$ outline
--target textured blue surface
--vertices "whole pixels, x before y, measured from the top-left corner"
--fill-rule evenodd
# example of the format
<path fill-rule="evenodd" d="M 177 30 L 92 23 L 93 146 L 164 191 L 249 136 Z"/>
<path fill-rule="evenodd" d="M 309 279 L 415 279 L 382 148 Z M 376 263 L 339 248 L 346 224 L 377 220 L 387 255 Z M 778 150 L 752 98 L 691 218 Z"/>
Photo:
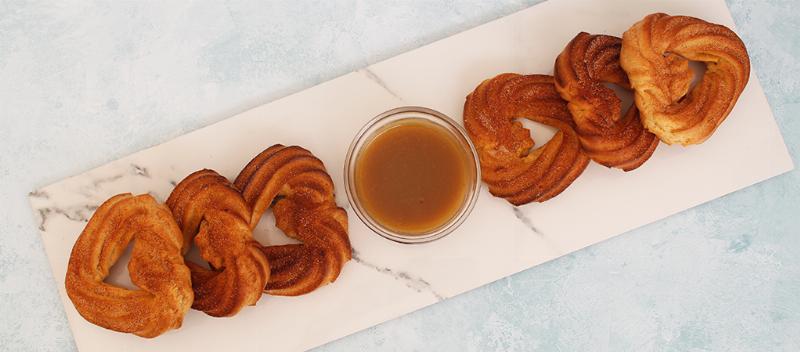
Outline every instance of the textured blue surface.
<path fill-rule="evenodd" d="M 342 1 L 325 4 L 296 2 L 118 1 L 0 1 L 0 275 L 0 350 L 75 350 L 74 345 L 26 196 L 30 190 L 88 169 L 350 71 L 532 5 L 538 1 L 489 2 L 474 0 L 427 2 Z M 381 350 L 499 351 L 557 350 L 632 351 L 800 351 L 800 171 L 795 171 L 565 257 L 322 347 L 322 351 Z M 752 1 L 732 0 L 728 2 L 796 164 L 800 146 L 800 16 L 793 0 Z"/>

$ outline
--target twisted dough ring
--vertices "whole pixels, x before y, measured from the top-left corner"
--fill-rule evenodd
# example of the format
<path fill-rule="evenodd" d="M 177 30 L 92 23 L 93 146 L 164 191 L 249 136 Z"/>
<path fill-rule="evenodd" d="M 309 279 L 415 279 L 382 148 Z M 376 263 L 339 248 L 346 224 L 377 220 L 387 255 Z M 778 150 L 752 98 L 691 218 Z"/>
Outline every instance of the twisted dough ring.
<path fill-rule="evenodd" d="M 233 183 L 241 191 L 245 201 L 252 211 L 249 219 L 250 229 L 255 228 L 266 209 L 272 207 L 277 227 L 290 237 L 299 240 L 302 244 L 294 244 L 262 247 L 271 265 L 271 275 L 265 289 L 268 294 L 294 296 L 310 292 L 321 286 L 334 281 L 338 276 L 343 266 L 351 257 L 351 247 L 349 242 L 347 216 L 346 212 L 335 204 L 333 183 L 322 162 L 305 149 L 295 146 L 274 145 L 261 153 L 248 163 Z"/>
<path fill-rule="evenodd" d="M 583 152 L 565 101 L 561 99 L 554 86 L 553 77 L 544 75 L 523 75 L 506 73 L 484 81 L 467 97 L 464 109 L 464 121 L 466 129 L 479 154 L 483 181 L 487 183 L 492 194 L 504 198 L 515 206 L 533 201 L 543 202 L 562 192 L 580 175 L 588 164 L 589 159 Z M 555 127 L 559 130 L 551 139 L 541 147 L 531 150 L 535 143 L 517 118 L 525 118 Z"/>
<path fill-rule="evenodd" d="M 749 78 L 750 64 L 745 45 L 735 33 L 724 26 L 710 23 L 696 18 L 684 16 L 671 16 L 661 13 L 646 16 L 624 33 L 621 54 L 621 65 L 627 73 L 635 93 L 635 102 L 641 112 L 641 118 L 644 126 L 668 144 L 679 143 L 684 145 L 697 144 L 707 139 L 724 120 L 732 109 Z M 688 92 L 694 75 L 688 65 L 689 60 L 705 62 L 707 69 L 704 76 L 694 89 Z"/>
<path fill-rule="evenodd" d="M 260 249 L 260 244 L 253 239 L 249 224 L 250 212 L 241 195 L 226 178 L 211 170 L 201 170 L 188 176 L 177 185 L 166 202 L 184 236 L 184 253 L 187 251 L 193 239 L 200 251 L 201 256 L 210 263 L 211 270 L 190 261 L 185 261 L 191 271 L 195 299 L 192 308 L 202 311 L 212 316 L 233 316 L 245 306 L 255 304 L 261 295 L 271 272 L 267 259 Z"/>
<path fill-rule="evenodd" d="M 591 35 L 582 31 L 569 43 L 558 57 L 555 64 L 555 85 L 562 98 L 568 101 L 568 106 L 576 125 L 576 130 L 584 150 L 592 160 L 608 167 L 613 167 L 629 171 L 641 166 L 653 153 L 659 142 L 655 135 L 645 130 L 640 120 L 638 111 L 633 104 L 623 116 L 621 112 L 621 102 L 612 89 L 603 85 L 604 82 L 616 84 L 624 88 L 629 88 L 628 78 L 618 62 L 622 39 L 605 35 Z"/>
<path fill-rule="evenodd" d="M 148 195 L 133 196 L 128 193 L 111 197 L 98 208 L 77 240 L 71 252 L 65 282 L 67 294 L 80 314 L 91 323 L 112 330 L 131 333 L 144 337 L 155 337 L 170 329 L 179 327 L 193 300 L 189 269 L 185 266 L 181 253 L 183 238 L 168 209 Z M 132 240 L 135 240 L 128 268 L 132 282 L 140 290 L 129 290 L 103 282 L 112 266 Z"/>

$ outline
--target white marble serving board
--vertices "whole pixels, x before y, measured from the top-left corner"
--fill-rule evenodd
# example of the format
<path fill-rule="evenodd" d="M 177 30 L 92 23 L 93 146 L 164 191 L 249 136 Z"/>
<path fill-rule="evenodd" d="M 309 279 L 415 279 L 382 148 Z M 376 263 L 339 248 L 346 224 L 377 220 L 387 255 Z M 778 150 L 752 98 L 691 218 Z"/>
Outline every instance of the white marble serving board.
<path fill-rule="evenodd" d="M 337 186 L 337 203 L 349 209 L 343 186 L 343 163 L 347 147 L 357 130 L 369 119 L 385 110 L 404 105 L 419 105 L 436 109 L 460 121 L 465 96 L 481 81 L 502 72 L 552 73 L 554 58 L 578 31 L 618 35 L 645 15 L 654 12 L 691 15 L 733 27 L 733 22 L 724 1 L 552 0 L 297 93 L 31 193 L 31 203 L 41 222 L 40 231 L 77 345 L 81 351 L 125 350 L 170 351 L 180 350 L 203 351 L 243 350 L 252 347 L 271 351 L 308 349 L 410 312 L 617 235 L 790 170 L 793 166 L 757 78 L 754 74 L 733 112 L 713 137 L 704 144 L 688 148 L 661 144 L 651 159 L 640 169 L 627 173 L 591 164 L 580 178 L 561 195 L 545 203 L 516 208 L 482 190 L 473 214 L 455 233 L 433 243 L 412 246 L 393 243 L 372 233 L 349 210 L 354 259 L 346 265 L 338 281 L 305 296 L 292 298 L 264 296 L 255 307 L 246 308 L 233 318 L 217 319 L 193 310 L 187 314 L 182 328 L 151 340 L 98 328 L 81 318 L 66 295 L 63 280 L 71 247 L 93 211 L 106 198 L 121 192 L 148 193 L 164 201 L 176 181 L 199 168 L 212 168 L 229 177 L 234 177 L 250 158 L 273 143 L 298 144 L 311 150 L 324 161 Z M 256 231 L 257 238 L 274 243 L 280 236 L 268 215 Z M 125 269 L 115 272 L 113 282 L 124 282 Z"/>

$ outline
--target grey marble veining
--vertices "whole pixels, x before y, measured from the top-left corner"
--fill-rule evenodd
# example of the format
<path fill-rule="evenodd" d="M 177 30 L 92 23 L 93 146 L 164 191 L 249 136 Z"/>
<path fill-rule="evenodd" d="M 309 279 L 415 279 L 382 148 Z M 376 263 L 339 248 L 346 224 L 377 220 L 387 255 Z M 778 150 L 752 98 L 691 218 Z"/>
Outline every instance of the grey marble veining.
<path fill-rule="evenodd" d="M 516 218 L 529 229 L 534 234 L 542 236 L 543 234 L 536 227 L 530 217 L 526 214 L 520 209 L 516 206 L 512 206 L 512 210 Z"/>
<path fill-rule="evenodd" d="M 445 297 L 435 291 L 431 286 L 431 284 L 422 278 L 408 273 L 404 271 L 397 271 L 387 267 L 383 267 L 364 260 L 360 256 L 357 250 L 353 247 L 352 259 L 354 262 L 372 269 L 382 274 L 390 276 L 396 280 L 404 282 L 407 287 L 418 292 L 428 292 L 440 301 L 445 299 Z"/>
<path fill-rule="evenodd" d="M 369 79 L 374 82 L 387 91 L 387 92 L 401 100 L 403 100 L 401 96 L 388 87 L 384 81 L 367 67 L 362 69 L 358 70 L 358 72 L 362 73 Z"/>

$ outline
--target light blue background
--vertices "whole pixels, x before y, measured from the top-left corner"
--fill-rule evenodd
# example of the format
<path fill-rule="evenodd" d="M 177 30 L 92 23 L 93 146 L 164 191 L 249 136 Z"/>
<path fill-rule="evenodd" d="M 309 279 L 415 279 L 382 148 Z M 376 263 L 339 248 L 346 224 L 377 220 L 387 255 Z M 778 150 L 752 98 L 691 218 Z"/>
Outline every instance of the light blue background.
<path fill-rule="evenodd" d="M 422 1 L 279 2 L 165 1 L 34 1 L 0 0 L 0 350 L 75 350 L 56 287 L 62 280 L 54 281 L 26 198 L 29 191 L 209 124 L 239 112 L 444 37 L 527 7 L 538 1 L 489 2 L 476 0 Z M 800 172 L 795 171 L 409 315 L 321 347 L 321 351 L 382 350 L 483 351 L 574 350 L 613 351 L 800 351 Z M 748 50 L 796 164 L 800 146 L 800 4 L 791 0 L 754 1 L 727 0 Z"/>

